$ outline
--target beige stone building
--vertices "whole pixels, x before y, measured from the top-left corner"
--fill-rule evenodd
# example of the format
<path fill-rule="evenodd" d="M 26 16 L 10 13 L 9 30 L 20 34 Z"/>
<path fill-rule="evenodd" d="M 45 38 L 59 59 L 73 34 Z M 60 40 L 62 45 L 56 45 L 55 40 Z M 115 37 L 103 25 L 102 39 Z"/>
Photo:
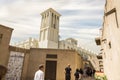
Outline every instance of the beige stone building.
<path fill-rule="evenodd" d="M 34 48 L 39 48 L 39 43 L 37 39 L 31 37 L 28 39 L 14 44 L 14 46 L 27 49 Z"/>
<path fill-rule="evenodd" d="M 49 48 L 58 49 L 59 37 L 59 18 L 61 15 L 57 12 L 51 8 L 50 8 L 45 11 L 41 13 L 42 18 L 41 23 L 40 31 L 39 42 L 39 47 L 42 48 Z"/>
<path fill-rule="evenodd" d="M 7 67 L 9 56 L 9 45 L 11 37 L 11 36 L 13 29 L 0 24 L 0 80 L 3 74 L 4 75 L 6 73 Z"/>
<path fill-rule="evenodd" d="M 63 49 L 76 50 L 78 49 L 77 44 L 77 40 L 76 40 L 72 38 L 67 38 L 67 39 L 59 41 L 59 49 Z"/>
<path fill-rule="evenodd" d="M 35 72 L 38 70 L 38 65 L 40 64 L 44 64 L 45 66 L 44 70 L 45 74 L 45 79 L 48 80 L 63 80 L 65 77 L 64 70 L 67 65 L 70 64 L 72 69 L 72 73 L 71 76 L 72 80 L 74 79 L 74 73 L 77 67 L 78 68 L 83 68 L 83 62 L 82 58 L 79 53 L 74 50 L 55 49 L 51 49 L 35 48 L 26 49 L 24 48 L 20 48 L 13 46 L 9 46 L 9 44 L 12 32 L 13 29 L 6 27 L 1 25 L 0 28 L 1 32 L 0 34 L 2 35 L 1 37 L 0 54 L 0 69 L 1 69 L 0 71 L 4 70 L 5 67 L 5 72 L 8 68 L 6 76 L 2 76 L 2 80 L 33 80 Z"/>
<path fill-rule="evenodd" d="M 30 54 L 28 66 L 29 66 L 28 68 L 27 75 L 28 73 L 30 74 L 26 76 L 27 78 L 27 80 L 32 80 L 32 79 L 34 75 L 34 73 L 38 68 L 39 63 L 45 64 L 45 79 L 47 80 L 51 79 L 49 80 L 64 80 L 65 78 L 64 70 L 68 63 L 70 64 L 72 69 L 72 73 L 71 76 L 72 80 L 74 79 L 74 73 L 77 67 L 78 68 L 83 67 L 82 64 L 82 59 L 81 57 L 76 51 L 72 50 L 68 50 L 52 49 L 34 49 L 34 48 L 30 50 Z M 41 58 L 40 59 L 40 60 L 37 59 Z M 32 71 L 33 73 L 30 72 Z M 32 65 L 31 63 L 32 61 Z M 34 64 L 34 68 L 33 66 Z"/>
<path fill-rule="evenodd" d="M 102 53 L 100 53 L 97 55 L 98 61 L 99 70 L 97 71 L 101 72 L 104 72 L 103 64 L 103 60 Z"/>
<path fill-rule="evenodd" d="M 11 46 L 9 48 L 10 52 L 10 56 L 11 55 L 9 60 L 8 71 L 9 71 L 6 75 L 6 79 L 8 80 L 15 79 L 22 80 L 20 79 L 25 80 L 33 80 L 35 72 L 39 69 L 38 68 L 39 64 L 44 64 L 45 66 L 44 70 L 45 74 L 45 80 L 64 80 L 65 77 L 64 70 L 68 63 L 69 64 L 70 64 L 72 69 L 72 73 L 71 76 L 72 80 L 74 79 L 74 73 L 76 69 L 77 68 L 81 68 L 79 67 L 83 68 L 83 66 L 82 57 L 74 50 L 69 50 L 55 49 L 51 49 L 35 48 L 27 49 L 19 48 Z"/>
<path fill-rule="evenodd" d="M 60 42 L 59 37 L 59 22 L 60 22 L 59 20 L 61 15 L 57 12 L 51 8 L 50 8 L 45 11 L 41 13 L 42 18 L 41 21 L 40 31 L 39 40 L 32 38 L 27 39 L 27 40 L 16 43 L 15 43 L 14 47 L 15 46 L 22 48 L 28 49 L 33 48 L 46 48 L 61 49 L 66 49 L 73 50 L 77 50 L 77 40 L 76 40 L 72 38 L 68 38 L 64 40 L 61 40 Z"/>
<path fill-rule="evenodd" d="M 119 63 L 120 59 L 120 36 L 119 38 L 120 32 L 120 4 L 119 6 L 120 0 L 106 0 L 104 15 L 104 19 L 102 31 L 102 36 L 101 34 L 100 39 L 96 39 L 97 43 L 100 44 L 101 44 L 101 50 L 103 57 L 104 72 L 108 79 L 109 80 L 120 80 L 120 69 L 119 71 L 120 65 Z"/>
<path fill-rule="evenodd" d="M 90 66 L 91 68 L 97 70 L 95 71 L 100 71 L 99 62 L 98 57 L 97 59 L 97 54 L 94 53 L 88 50 L 84 49 L 80 47 L 78 47 L 77 52 L 79 52 L 80 56 L 81 55 L 83 59 L 83 63 L 84 67 L 86 66 Z M 86 63 L 88 64 L 90 65 L 86 65 Z"/>

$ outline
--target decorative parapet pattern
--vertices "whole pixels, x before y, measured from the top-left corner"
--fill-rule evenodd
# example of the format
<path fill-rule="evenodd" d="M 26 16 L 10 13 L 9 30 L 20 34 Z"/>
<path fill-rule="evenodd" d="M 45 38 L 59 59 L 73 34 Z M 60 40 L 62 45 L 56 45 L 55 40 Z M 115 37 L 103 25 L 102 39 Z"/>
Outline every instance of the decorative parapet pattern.
<path fill-rule="evenodd" d="M 20 80 L 21 76 L 22 69 L 24 57 L 24 53 L 19 52 L 15 52 L 11 51 L 10 54 L 10 56 L 8 66 L 8 70 L 5 78 L 7 79 L 5 80 Z"/>

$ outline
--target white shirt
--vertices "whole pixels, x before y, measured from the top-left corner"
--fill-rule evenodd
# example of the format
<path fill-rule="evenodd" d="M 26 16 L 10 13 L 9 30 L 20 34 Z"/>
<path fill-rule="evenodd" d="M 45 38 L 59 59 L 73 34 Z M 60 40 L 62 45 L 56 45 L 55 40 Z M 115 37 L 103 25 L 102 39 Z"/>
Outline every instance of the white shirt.
<path fill-rule="evenodd" d="M 34 80 L 44 80 L 44 72 L 42 70 L 39 70 L 35 73 Z"/>

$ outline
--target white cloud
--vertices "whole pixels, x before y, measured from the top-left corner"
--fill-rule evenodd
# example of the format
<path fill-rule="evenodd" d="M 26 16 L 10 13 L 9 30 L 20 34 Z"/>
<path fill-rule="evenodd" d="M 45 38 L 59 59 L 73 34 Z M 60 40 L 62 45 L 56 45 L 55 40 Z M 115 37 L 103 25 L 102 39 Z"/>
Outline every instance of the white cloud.
<path fill-rule="evenodd" d="M 1 8 L 0 6 L 1 14 L 0 12 L 0 17 L 9 15 L 8 12 L 8 11 L 6 6 L 2 6 Z"/>
<path fill-rule="evenodd" d="M 99 28 L 102 24 L 101 20 L 103 15 L 104 5 L 104 0 L 65 0 L 56 0 L 58 1 L 50 0 L 13 0 L 9 1 L 7 0 L 3 0 L 5 1 L 0 1 L 1 5 L 0 6 L 1 13 L 0 11 L 0 24 L 1 24 L 12 27 L 14 29 L 11 42 L 17 42 L 28 37 L 32 37 L 40 35 L 39 34 L 40 24 L 41 18 L 40 13 L 47 9 L 51 7 L 57 11 L 62 15 L 60 21 L 60 33 L 63 38 L 69 37 L 73 37 L 79 40 L 83 45 L 87 42 L 89 43 L 90 42 L 86 39 L 92 39 L 92 42 L 94 45 L 95 43 L 93 40 L 96 37 L 94 36 L 98 36 L 99 32 Z M 90 25 L 89 23 L 92 21 L 92 22 Z M 70 12 L 67 12 L 68 11 Z"/>

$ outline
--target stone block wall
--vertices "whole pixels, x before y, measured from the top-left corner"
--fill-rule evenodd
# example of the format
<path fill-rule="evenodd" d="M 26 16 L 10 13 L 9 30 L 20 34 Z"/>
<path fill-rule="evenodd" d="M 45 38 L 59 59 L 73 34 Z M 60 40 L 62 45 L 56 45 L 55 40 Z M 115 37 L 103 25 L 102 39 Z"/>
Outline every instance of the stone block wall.
<path fill-rule="evenodd" d="M 22 72 L 23 68 L 22 70 L 23 66 L 24 54 L 25 53 L 11 51 L 10 54 L 10 56 L 8 64 L 8 68 L 6 76 L 6 80 L 21 80 L 21 76 Z"/>

